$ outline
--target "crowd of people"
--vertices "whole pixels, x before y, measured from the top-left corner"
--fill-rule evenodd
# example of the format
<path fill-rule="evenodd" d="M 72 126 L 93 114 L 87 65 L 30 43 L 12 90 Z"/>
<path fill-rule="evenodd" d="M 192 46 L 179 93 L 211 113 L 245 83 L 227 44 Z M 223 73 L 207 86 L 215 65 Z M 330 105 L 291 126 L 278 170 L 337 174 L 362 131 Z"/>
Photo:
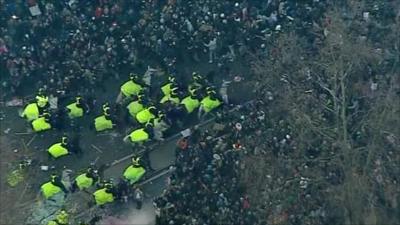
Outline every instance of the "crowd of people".
<path fill-rule="evenodd" d="M 189 143 L 179 148 L 175 165 L 176 170 L 169 179 L 169 185 L 160 198 L 155 199 L 154 203 L 157 210 L 157 224 L 257 224 L 257 219 L 254 212 L 250 207 L 250 203 L 244 192 L 240 187 L 238 174 L 240 169 L 240 159 L 239 154 L 235 150 L 227 151 L 231 146 L 224 148 L 215 147 L 218 139 L 211 138 L 211 134 L 201 133 L 189 138 Z"/>
<path fill-rule="evenodd" d="M 259 142 L 266 141 L 260 138 L 256 140 L 252 139 L 267 123 L 266 116 L 262 109 L 266 106 L 264 100 L 254 100 L 231 110 L 224 110 L 218 114 L 215 125 L 205 129 L 193 128 L 191 136 L 178 140 L 176 154 L 175 169 L 168 181 L 168 186 L 161 196 L 153 200 L 157 213 L 157 224 L 188 224 L 259 224 L 256 214 L 256 208 L 252 207 L 247 193 L 246 186 L 241 179 L 243 173 L 244 157 L 249 154 L 257 154 L 253 148 Z M 283 123 L 276 135 L 290 143 L 290 132 Z M 275 146 L 276 154 L 284 154 L 279 143 L 272 142 L 268 145 Z"/>
<path fill-rule="evenodd" d="M 4 80 L 3 87 L 15 94 L 22 95 L 22 86 L 34 81 L 36 88 L 45 86 L 53 92 L 77 92 L 84 93 L 104 88 L 104 81 L 113 77 L 118 78 L 134 68 L 143 70 L 145 65 L 150 61 L 173 75 L 177 73 L 176 64 L 182 63 L 190 57 L 189 63 L 195 63 L 200 61 L 205 52 L 209 52 L 208 62 L 221 65 L 234 60 L 239 56 L 246 54 L 249 50 L 258 51 L 266 48 L 270 36 L 282 30 L 295 28 L 300 29 L 311 25 L 315 18 L 320 16 L 325 6 L 324 1 L 239 1 L 235 2 L 227 1 L 128 0 L 112 1 L 105 0 L 91 1 L 41 1 L 31 0 L 29 1 L 3 1 L 0 16 L 1 29 L 0 50 Z M 28 10 L 33 7 L 39 8 L 40 14 L 35 16 Z M 301 20 L 294 19 L 301 16 Z"/>
<path fill-rule="evenodd" d="M 318 0 L 308 1 L 249 0 L 231 1 L 201 0 L 95 0 L 75 0 L 67 1 L 45 0 L 12 1 L 2 0 L 0 19 L 0 47 L 2 88 L 13 96 L 24 96 L 27 90 L 39 90 L 35 99 L 28 104 L 24 115 L 31 124 L 34 131 L 40 132 L 53 128 L 68 129 L 67 118 L 71 121 L 74 132 L 79 131 L 76 121 L 90 112 L 101 110 L 101 114 L 95 120 L 91 127 L 99 132 L 127 124 L 134 125 L 135 129 L 125 137 L 125 141 L 141 144 L 149 139 L 163 140 L 163 132 L 172 124 L 181 123 L 180 118 L 198 109 L 199 118 L 220 105 L 216 91 L 216 85 L 212 78 L 194 73 L 190 76 L 178 72 L 177 64 L 191 64 L 203 62 L 214 64 L 224 72 L 227 65 L 250 52 L 265 53 L 271 36 L 288 29 L 303 29 L 312 25 L 313 21 L 321 16 L 326 3 Z M 245 194 L 238 181 L 238 150 L 241 146 L 236 141 L 224 146 L 212 134 L 202 133 L 193 134 L 182 148 L 177 151 L 176 170 L 170 180 L 170 187 L 155 203 L 160 212 L 158 219 L 161 224 L 207 224 L 222 223 L 255 224 L 256 220 Z M 106 90 L 106 82 L 111 80 L 123 83 L 120 95 L 115 105 L 104 102 L 100 104 L 95 97 Z M 50 157 L 57 158 L 69 154 L 69 150 L 79 152 L 78 144 L 68 143 L 68 137 L 64 137 L 48 149 Z M 113 201 L 109 195 L 114 189 L 106 182 L 99 191 L 104 191 L 100 205 Z M 90 173 L 80 182 L 94 184 Z M 158 82 L 156 72 L 165 75 Z M 144 89 L 136 92 L 133 83 Z M 136 182 L 137 175 L 127 174 Z M 58 99 L 55 104 L 51 99 Z M 135 160 L 133 166 L 139 165 Z M 139 77 L 135 74 L 145 74 Z M 188 98 L 187 102 L 180 101 Z"/>

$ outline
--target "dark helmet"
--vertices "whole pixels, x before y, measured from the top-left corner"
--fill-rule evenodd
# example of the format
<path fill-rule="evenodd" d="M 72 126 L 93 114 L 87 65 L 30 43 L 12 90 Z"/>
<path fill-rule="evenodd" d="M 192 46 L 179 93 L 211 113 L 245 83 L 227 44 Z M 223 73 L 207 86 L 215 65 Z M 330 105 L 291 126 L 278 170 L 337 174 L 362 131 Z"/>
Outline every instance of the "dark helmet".
<path fill-rule="evenodd" d="M 76 100 L 76 104 L 79 104 L 77 105 L 81 104 L 82 97 L 81 96 L 77 96 L 75 100 Z"/>
<path fill-rule="evenodd" d="M 165 113 L 162 111 L 158 111 L 157 113 L 158 119 L 162 119 L 165 118 Z"/>
<path fill-rule="evenodd" d="M 103 109 L 108 108 L 109 108 L 109 103 L 107 102 L 105 102 L 102 106 Z"/>
<path fill-rule="evenodd" d="M 153 117 L 150 121 L 145 124 L 145 129 L 149 129 L 153 127 L 154 118 Z"/>
<path fill-rule="evenodd" d="M 92 174 L 90 173 L 94 173 L 97 171 L 91 166 L 89 166 L 86 171 L 86 173 Z"/>
<path fill-rule="evenodd" d="M 168 79 L 168 81 L 173 83 L 174 81 L 175 83 L 175 77 L 171 76 L 169 76 Z"/>
<path fill-rule="evenodd" d="M 197 82 L 201 80 L 202 78 L 202 76 L 196 72 L 193 72 L 192 75 L 194 81 Z"/>
<path fill-rule="evenodd" d="M 150 112 L 154 114 L 156 111 L 155 112 L 156 108 L 155 106 L 151 106 L 149 107 L 148 108 L 148 109 Z"/>
<path fill-rule="evenodd" d="M 176 96 L 177 94 L 177 92 L 178 88 L 176 87 L 172 88 L 171 89 L 171 96 Z"/>
<path fill-rule="evenodd" d="M 194 97 L 197 96 L 198 88 L 193 87 L 189 89 L 189 91 L 190 95 Z"/>
<path fill-rule="evenodd" d="M 50 117 L 50 113 L 46 110 L 45 109 L 41 115 L 42 117 L 49 118 Z"/>
<path fill-rule="evenodd" d="M 206 90 L 207 94 L 210 95 L 215 95 L 216 93 L 214 89 L 210 87 L 207 87 Z"/>
<path fill-rule="evenodd" d="M 132 73 L 130 73 L 129 78 L 131 81 L 137 80 L 138 78 L 138 76 L 136 74 Z"/>
<path fill-rule="evenodd" d="M 133 156 L 132 161 L 132 165 L 137 166 L 141 165 L 140 164 L 139 161 L 140 163 L 140 157 L 136 156 Z"/>
<path fill-rule="evenodd" d="M 110 112 L 110 108 L 103 108 L 103 114 L 106 116 L 110 116 L 111 115 Z"/>
<path fill-rule="evenodd" d="M 104 103 L 106 104 L 103 104 L 102 108 L 103 110 L 103 114 L 107 116 L 110 116 L 110 108 L 108 102 Z"/>
<path fill-rule="evenodd" d="M 103 181 L 104 185 L 105 188 L 109 189 L 113 187 L 113 183 L 111 179 L 107 180 L 105 180 Z"/>
<path fill-rule="evenodd" d="M 68 137 L 67 136 L 63 136 L 61 140 L 61 144 L 66 145 L 67 145 L 68 141 Z"/>
<path fill-rule="evenodd" d="M 38 95 L 44 95 L 44 88 L 39 88 L 38 91 Z"/>
<path fill-rule="evenodd" d="M 49 177 L 51 178 L 51 182 L 55 182 L 58 176 L 55 174 L 53 174 Z"/>

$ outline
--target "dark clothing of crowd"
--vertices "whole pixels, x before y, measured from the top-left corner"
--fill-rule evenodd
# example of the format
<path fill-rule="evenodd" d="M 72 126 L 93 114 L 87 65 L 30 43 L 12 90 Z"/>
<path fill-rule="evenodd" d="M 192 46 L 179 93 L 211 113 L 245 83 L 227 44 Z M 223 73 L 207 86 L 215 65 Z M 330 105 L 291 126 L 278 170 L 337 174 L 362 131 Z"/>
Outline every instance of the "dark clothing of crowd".
<path fill-rule="evenodd" d="M 14 95 L 23 96 L 25 86 L 37 91 L 38 87 L 45 87 L 47 92 L 56 95 L 61 105 L 76 95 L 84 96 L 91 110 L 95 104 L 94 92 L 106 90 L 105 80 L 124 80 L 130 72 L 142 73 L 147 65 L 155 65 L 162 68 L 168 74 L 179 76 L 186 80 L 191 79 L 178 74 L 177 64 L 203 62 L 208 51 L 210 64 L 216 62 L 219 67 L 251 52 L 265 52 L 269 37 L 287 29 L 296 29 L 303 32 L 322 16 L 325 5 L 323 0 L 284 1 L 274 0 L 240 0 L 236 1 L 218 0 L 83 0 L 67 1 L 63 0 L 21 1 L 0 0 L 2 7 L 0 11 L 0 74 L 3 88 Z M 196 131 L 188 140 L 189 144 L 187 149 L 177 151 L 176 170 L 171 177 L 169 187 L 161 197 L 155 200 L 156 207 L 161 211 L 157 219 L 158 224 L 257 224 L 257 220 L 244 191 L 239 182 L 240 152 L 227 148 L 236 142 L 237 136 L 233 136 L 223 150 L 215 148 L 219 139 L 207 134 Z M 33 6 L 38 6 L 42 14 L 34 17 L 28 9 Z M 169 110 L 168 118 L 180 117 L 180 112 Z M 208 80 L 211 82 L 217 74 L 209 72 Z M 59 122 L 55 127 L 61 128 L 65 122 Z M 62 119 L 66 115 L 57 115 Z"/>
<path fill-rule="evenodd" d="M 244 189 L 243 184 L 239 184 L 239 178 L 241 167 L 241 160 L 244 153 L 239 150 L 234 150 L 231 144 L 236 143 L 239 137 L 233 128 L 229 124 L 226 129 L 217 132 L 209 130 L 203 131 L 195 129 L 191 136 L 184 140 L 185 144 L 179 141 L 176 155 L 175 170 L 169 179 L 169 185 L 160 198 L 155 199 L 154 203 L 159 212 L 157 219 L 157 225 L 169 224 L 257 224 L 258 222 Z M 218 119 L 225 122 L 237 120 L 239 118 L 231 118 L 225 114 Z"/>
<path fill-rule="evenodd" d="M 233 61 L 237 55 L 245 54 L 248 50 L 255 51 L 264 45 L 269 34 L 281 30 L 276 27 L 285 23 L 291 23 L 300 28 L 309 25 L 320 16 L 324 7 L 323 1 L 282 1 L 272 0 L 268 1 L 250 0 L 246 1 L 178 0 L 95 0 L 57 1 L 53 0 L 39 1 L 34 0 L 24 1 L 2 1 L 0 20 L 1 30 L 0 49 L 2 78 L 6 81 L 1 85 L 19 95 L 23 95 L 22 86 L 33 81 L 37 87 L 47 87 L 50 93 L 65 93 L 70 96 L 76 93 L 89 94 L 97 89 L 105 90 L 104 81 L 111 78 L 119 78 L 135 70 L 144 70 L 144 60 L 157 62 L 170 74 L 176 73 L 176 63 L 183 63 L 188 57 L 193 62 L 199 61 L 207 50 L 211 40 L 216 40 L 216 54 L 220 64 L 228 59 Z M 28 9 L 33 6 L 39 6 L 41 15 L 33 16 Z"/>

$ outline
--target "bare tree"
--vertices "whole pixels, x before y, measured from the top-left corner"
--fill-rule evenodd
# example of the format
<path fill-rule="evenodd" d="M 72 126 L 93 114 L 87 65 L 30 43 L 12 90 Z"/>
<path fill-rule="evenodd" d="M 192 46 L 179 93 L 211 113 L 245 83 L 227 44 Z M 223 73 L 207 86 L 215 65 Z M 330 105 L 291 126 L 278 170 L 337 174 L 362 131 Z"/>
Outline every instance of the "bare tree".
<path fill-rule="evenodd" d="M 311 44 L 294 32 L 282 35 L 271 45 L 268 57 L 258 58 L 253 66 L 257 79 L 256 85 L 260 96 L 266 98 L 269 92 L 273 91 L 276 98 L 275 103 L 268 105 L 269 119 L 277 123 L 283 119 L 290 125 L 296 148 L 284 159 L 273 159 L 269 156 L 256 164 L 257 159 L 249 159 L 252 168 L 247 176 L 259 174 L 253 178 L 255 185 L 251 187 L 257 196 L 267 196 L 265 186 L 272 185 L 258 172 L 250 172 L 258 170 L 279 174 L 279 163 L 287 163 L 289 157 L 297 166 L 310 163 L 310 159 L 304 157 L 310 149 L 319 152 L 317 158 L 313 159 L 318 165 L 307 171 L 301 171 L 302 175 L 307 174 L 316 183 L 320 194 L 326 197 L 321 205 L 329 205 L 342 206 L 344 210 L 333 217 L 341 217 L 335 223 L 358 224 L 395 224 L 400 222 L 395 215 L 399 212 L 398 201 L 400 193 L 394 188 L 398 181 L 399 169 L 394 166 L 399 163 L 399 129 L 400 120 L 398 76 L 399 70 L 399 12 L 393 24 L 375 24 L 379 30 L 391 29 L 378 41 L 369 35 L 367 27 L 372 23 L 363 18 L 363 13 L 367 6 L 361 2 L 349 1 L 346 7 L 334 8 L 325 15 L 324 23 L 313 27 L 316 41 Z M 330 171 L 327 176 L 317 169 L 330 170 L 342 171 L 342 181 L 334 188 L 329 182 Z M 265 204 L 264 199 L 258 198 L 258 204 Z M 286 181 L 290 181 L 290 177 L 285 177 Z"/>

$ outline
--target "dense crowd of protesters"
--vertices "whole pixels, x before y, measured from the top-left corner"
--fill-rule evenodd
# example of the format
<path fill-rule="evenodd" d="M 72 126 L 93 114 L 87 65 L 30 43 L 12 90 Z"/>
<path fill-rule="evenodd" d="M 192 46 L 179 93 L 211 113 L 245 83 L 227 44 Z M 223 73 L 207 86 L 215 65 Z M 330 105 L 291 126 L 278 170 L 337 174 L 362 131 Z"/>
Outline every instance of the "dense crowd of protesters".
<path fill-rule="evenodd" d="M 247 116 L 253 106 L 243 107 L 239 113 L 235 113 L 233 117 L 223 112 L 218 119 L 219 124 L 215 128 L 202 131 L 196 127 L 190 137 L 181 139 L 178 143 L 178 147 L 176 153 L 175 170 L 169 179 L 169 183 L 168 187 L 164 192 L 160 198 L 155 199 L 154 203 L 157 210 L 157 224 L 199 224 L 257 224 L 257 219 L 254 209 L 250 208 L 250 203 L 243 186 L 239 181 L 239 176 L 243 164 L 241 161 L 244 152 L 239 140 L 243 138 L 241 132 L 247 132 L 255 128 L 250 126 L 242 130 L 241 123 L 236 123 L 235 121 L 241 122 L 245 124 L 258 118 L 254 117 L 249 117 L 243 120 L 239 117 L 241 112 Z"/>
<path fill-rule="evenodd" d="M 249 184 L 244 184 L 242 178 L 245 164 L 243 160 L 246 155 L 266 155 L 265 149 L 271 149 L 273 155 L 286 156 L 293 146 L 291 138 L 292 134 L 290 126 L 282 120 L 275 124 L 265 118 L 267 113 L 263 111 L 268 103 L 263 99 L 259 99 L 247 103 L 233 110 L 220 112 L 216 119 L 216 125 L 204 130 L 194 126 L 191 136 L 181 139 L 178 143 L 176 153 L 175 169 L 168 181 L 169 185 L 162 195 L 154 200 L 154 204 L 157 210 L 157 224 L 259 224 L 256 208 L 252 206 L 246 190 Z M 273 127 L 270 131 L 264 130 L 266 126 Z M 273 138 L 259 138 L 273 136 Z M 273 102 L 273 97 L 268 100 Z"/>
<path fill-rule="evenodd" d="M 192 64 L 204 61 L 221 66 L 234 61 L 250 52 L 264 52 L 271 37 L 275 34 L 288 29 L 305 30 L 321 17 L 326 1 L 318 0 L 309 1 L 249 0 L 228 1 L 212 0 L 75 0 L 68 1 L 44 0 L 13 1 L 0 0 L 2 6 L 0 14 L 0 51 L 2 88 L 17 96 L 23 96 L 23 88 L 34 83 L 34 89 L 45 86 L 47 91 L 54 94 L 65 93 L 70 96 L 81 95 L 90 95 L 99 89 L 105 89 L 105 80 L 110 79 L 119 79 L 133 71 L 137 72 L 145 70 L 145 65 L 153 65 L 169 74 L 180 76 L 185 75 L 178 73 L 177 64 Z M 170 186 L 155 203 L 160 212 L 158 219 L 159 224 L 256 224 L 257 220 L 244 191 L 239 183 L 239 178 L 241 146 L 236 132 L 229 132 L 228 137 L 215 138 L 215 133 L 203 133 L 198 131 L 187 140 L 188 144 L 177 150 L 176 171 L 170 179 Z M 238 129 L 234 124 L 230 124 L 229 129 Z"/>
<path fill-rule="evenodd" d="M 2 64 L 3 87 L 21 96 L 22 85 L 34 81 L 37 88 L 45 86 L 52 91 L 81 92 L 97 89 L 87 87 L 103 88 L 105 79 L 120 76 L 149 64 L 160 66 L 171 74 L 176 73 L 176 63 L 182 63 L 188 58 L 192 59 L 189 63 L 199 62 L 207 51 L 209 56 L 208 61 L 212 63 L 216 62 L 220 65 L 233 60 L 251 50 L 255 51 L 266 47 L 267 40 L 270 35 L 287 28 L 282 24 L 294 24 L 297 29 L 311 25 L 314 19 L 320 16 L 324 7 L 323 1 L 237 1 L 216 1 L 204 0 L 200 1 L 158 0 L 120 0 L 116 1 L 102 0 L 91 1 L 87 0 L 58 1 L 50 0 L 38 1 L 34 0 L 22 1 L 11 1 L 3 0 L 0 16 L 1 31 L 0 52 Z M 40 15 L 32 13 L 32 8 L 39 9 Z"/>

